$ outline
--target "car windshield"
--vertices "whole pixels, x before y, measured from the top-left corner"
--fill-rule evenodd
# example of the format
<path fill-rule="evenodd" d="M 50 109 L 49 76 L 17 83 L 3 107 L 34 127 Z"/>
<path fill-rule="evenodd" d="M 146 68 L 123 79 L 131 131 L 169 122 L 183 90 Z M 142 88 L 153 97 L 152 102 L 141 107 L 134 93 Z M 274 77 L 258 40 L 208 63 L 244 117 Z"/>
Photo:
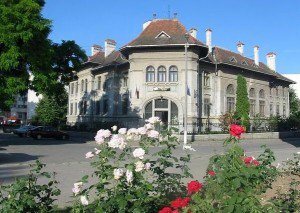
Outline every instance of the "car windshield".
<path fill-rule="evenodd" d="M 22 127 L 18 128 L 21 130 L 29 130 L 35 128 L 34 126 L 24 126 Z"/>

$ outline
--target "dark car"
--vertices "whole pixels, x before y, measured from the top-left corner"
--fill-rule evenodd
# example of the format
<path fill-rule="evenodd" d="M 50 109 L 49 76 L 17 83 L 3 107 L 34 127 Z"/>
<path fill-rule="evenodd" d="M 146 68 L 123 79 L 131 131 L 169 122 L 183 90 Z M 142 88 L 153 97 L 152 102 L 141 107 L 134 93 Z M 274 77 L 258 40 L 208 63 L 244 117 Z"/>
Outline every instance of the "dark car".
<path fill-rule="evenodd" d="M 13 133 L 19 136 L 20 137 L 27 137 L 30 130 L 34 129 L 35 127 L 36 129 L 36 126 L 26 125 L 27 126 L 23 126 L 19 128 L 13 130 Z"/>
<path fill-rule="evenodd" d="M 70 139 L 69 138 L 69 134 L 66 133 L 58 130 L 50 126 L 39 126 L 29 131 L 29 136 L 35 139 L 50 138 L 66 140 Z"/>

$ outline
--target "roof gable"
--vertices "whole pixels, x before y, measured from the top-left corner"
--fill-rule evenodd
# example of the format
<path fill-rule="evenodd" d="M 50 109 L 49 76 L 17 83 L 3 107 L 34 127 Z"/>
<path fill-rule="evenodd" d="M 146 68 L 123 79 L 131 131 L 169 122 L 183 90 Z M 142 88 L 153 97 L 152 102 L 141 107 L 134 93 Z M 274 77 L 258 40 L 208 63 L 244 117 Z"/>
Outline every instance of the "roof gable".
<path fill-rule="evenodd" d="M 165 32 L 164 31 L 160 32 L 155 38 L 157 39 L 158 38 L 172 38 Z"/>

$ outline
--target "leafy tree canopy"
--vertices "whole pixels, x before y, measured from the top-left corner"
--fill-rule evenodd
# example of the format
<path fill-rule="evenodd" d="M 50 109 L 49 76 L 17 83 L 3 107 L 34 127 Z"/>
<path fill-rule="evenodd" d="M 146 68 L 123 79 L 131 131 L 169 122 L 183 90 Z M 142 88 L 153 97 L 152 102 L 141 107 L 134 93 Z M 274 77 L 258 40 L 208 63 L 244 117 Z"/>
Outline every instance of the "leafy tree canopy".
<path fill-rule="evenodd" d="M 64 41 L 60 44 L 52 43 L 48 37 L 51 30 L 51 21 L 42 17 L 41 11 L 45 3 L 45 0 L 1 0 L 0 3 L 0 95 L 2 100 L 0 102 L 0 109 L 4 110 L 8 110 L 15 100 L 15 95 L 25 93 L 29 87 L 37 92 L 50 95 L 59 94 L 63 89 L 63 87 L 71 77 L 71 71 L 76 68 L 87 58 L 83 50 L 73 41 Z M 31 82 L 29 81 L 29 69 L 35 79 Z"/>
<path fill-rule="evenodd" d="M 289 94 L 290 110 L 290 114 L 295 114 L 300 111 L 300 101 L 296 94 L 294 89 L 293 88 L 289 88 Z"/>

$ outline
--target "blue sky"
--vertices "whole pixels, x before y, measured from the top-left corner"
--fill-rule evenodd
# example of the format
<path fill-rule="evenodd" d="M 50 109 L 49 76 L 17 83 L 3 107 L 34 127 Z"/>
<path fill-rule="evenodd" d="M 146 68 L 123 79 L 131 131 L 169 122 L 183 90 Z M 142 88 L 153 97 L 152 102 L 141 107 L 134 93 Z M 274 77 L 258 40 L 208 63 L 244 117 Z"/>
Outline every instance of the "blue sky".
<path fill-rule="evenodd" d="M 50 36 L 54 42 L 59 42 L 62 40 L 74 40 L 90 55 L 90 48 L 92 44 L 99 44 L 103 47 L 105 38 L 113 38 L 117 43 L 118 47 L 120 47 L 138 36 L 142 29 L 142 24 L 146 21 L 152 18 L 152 14 L 156 13 L 158 18 L 168 18 L 168 8 L 170 8 L 170 14 L 172 18 L 174 12 L 178 13 L 177 17 L 188 29 L 195 27 L 198 31 L 198 39 L 205 42 L 205 29 L 210 28 L 213 30 L 212 39 L 213 45 L 219 46 L 236 52 L 236 43 L 241 40 L 245 45 L 245 55 L 253 59 L 253 45 L 260 45 L 260 61 L 266 62 L 265 56 L 270 51 L 277 53 L 277 71 L 281 73 L 300 73 L 300 0 L 294 0 L 283 1 L 277 0 L 203 0 L 97 0 L 47 0 L 43 13 L 45 17 L 51 19 L 53 22 L 52 32 Z"/>

